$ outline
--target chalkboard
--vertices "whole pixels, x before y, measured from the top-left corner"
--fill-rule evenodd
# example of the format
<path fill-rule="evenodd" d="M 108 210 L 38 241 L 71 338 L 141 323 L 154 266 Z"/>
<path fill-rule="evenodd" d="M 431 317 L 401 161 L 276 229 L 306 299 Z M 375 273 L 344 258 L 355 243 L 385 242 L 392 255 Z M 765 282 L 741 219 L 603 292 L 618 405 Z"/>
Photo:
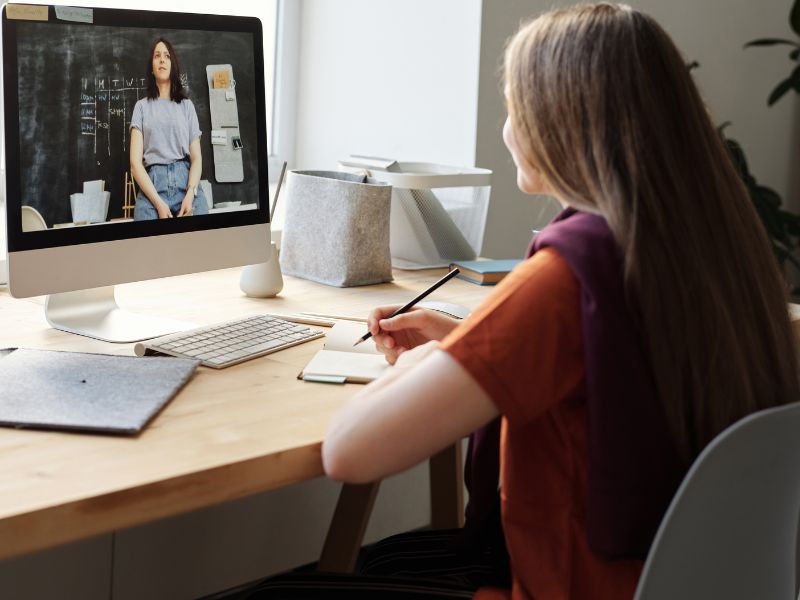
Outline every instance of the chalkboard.
<path fill-rule="evenodd" d="M 257 127 L 252 33 L 216 32 L 61 24 L 19 23 L 18 28 L 18 53 L 21 181 L 22 204 L 33 206 L 42 213 L 48 225 L 72 222 L 69 194 L 82 191 L 84 181 L 103 179 L 111 197 L 108 219 L 123 217 L 125 172 L 129 172 L 130 117 L 136 101 L 146 96 L 145 74 L 150 70 L 149 53 L 154 40 L 162 36 L 170 41 L 177 56 L 186 90 L 196 109 L 201 130 L 202 178 L 211 182 L 214 203 L 237 201 L 249 203 L 258 201 Z M 244 181 L 240 183 L 215 182 L 206 66 L 210 64 L 231 64 L 233 69 L 241 135 Z"/>

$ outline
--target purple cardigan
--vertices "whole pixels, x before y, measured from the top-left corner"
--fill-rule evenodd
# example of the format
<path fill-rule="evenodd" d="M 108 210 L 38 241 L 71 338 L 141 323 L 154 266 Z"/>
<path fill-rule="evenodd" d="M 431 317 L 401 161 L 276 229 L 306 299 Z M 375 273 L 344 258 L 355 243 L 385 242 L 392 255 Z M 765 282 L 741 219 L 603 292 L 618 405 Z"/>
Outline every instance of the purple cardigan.
<path fill-rule="evenodd" d="M 558 215 L 531 243 L 528 256 L 545 247 L 553 247 L 567 262 L 581 286 L 581 308 L 585 343 L 586 383 L 588 410 L 588 489 L 587 530 L 589 547 L 604 558 L 645 558 L 665 511 L 689 466 L 680 458 L 667 426 L 641 340 L 625 298 L 622 256 L 606 222 L 602 217 L 568 208 Z M 497 422 L 492 422 L 471 436 L 465 475 L 470 494 L 470 502 L 467 508 L 467 529 L 492 529 L 499 524 L 487 516 L 494 513 L 499 467 L 498 459 L 499 429 Z"/>

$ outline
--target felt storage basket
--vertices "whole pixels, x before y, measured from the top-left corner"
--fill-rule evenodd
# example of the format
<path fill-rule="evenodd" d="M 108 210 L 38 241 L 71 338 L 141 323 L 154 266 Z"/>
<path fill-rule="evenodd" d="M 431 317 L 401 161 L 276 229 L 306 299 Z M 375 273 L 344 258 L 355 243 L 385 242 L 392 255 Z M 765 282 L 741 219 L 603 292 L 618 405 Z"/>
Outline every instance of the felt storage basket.
<path fill-rule="evenodd" d="M 280 264 L 283 273 L 338 287 L 346 287 L 381 283 L 392 280 L 391 259 L 389 243 L 392 186 L 378 180 L 361 175 L 330 171 L 294 171 L 288 174 L 286 214 L 280 256 Z"/>

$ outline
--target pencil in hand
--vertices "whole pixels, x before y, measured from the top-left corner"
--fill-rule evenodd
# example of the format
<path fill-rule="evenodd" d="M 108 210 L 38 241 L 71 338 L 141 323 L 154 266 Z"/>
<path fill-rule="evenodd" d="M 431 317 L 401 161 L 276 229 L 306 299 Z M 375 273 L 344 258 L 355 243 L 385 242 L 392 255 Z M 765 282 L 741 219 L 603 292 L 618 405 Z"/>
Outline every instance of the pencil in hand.
<path fill-rule="evenodd" d="M 398 309 L 386 318 L 392 318 L 403 313 L 405 313 L 430 294 L 455 276 L 460 272 L 458 268 L 454 268 L 424 291 L 422 292 L 406 304 Z M 353 345 L 354 347 L 372 337 L 372 333 L 368 331 L 368 332 L 359 338 Z"/>

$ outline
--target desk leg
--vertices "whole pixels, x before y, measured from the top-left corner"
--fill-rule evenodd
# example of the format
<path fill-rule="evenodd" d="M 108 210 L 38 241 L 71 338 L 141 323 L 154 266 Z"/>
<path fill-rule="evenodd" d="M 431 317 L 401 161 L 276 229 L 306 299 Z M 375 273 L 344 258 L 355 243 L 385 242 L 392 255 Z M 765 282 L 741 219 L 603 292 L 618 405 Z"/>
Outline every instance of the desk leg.
<path fill-rule="evenodd" d="M 326 538 L 318 565 L 318 571 L 337 573 L 353 573 L 373 505 L 380 485 L 379 481 L 361 485 L 351 484 L 343 484 L 332 520 Z"/>
<path fill-rule="evenodd" d="M 459 441 L 430 458 L 429 465 L 430 488 L 431 494 L 431 528 L 438 529 L 457 528 L 463 526 L 463 477 L 462 448 L 461 441 Z"/>

